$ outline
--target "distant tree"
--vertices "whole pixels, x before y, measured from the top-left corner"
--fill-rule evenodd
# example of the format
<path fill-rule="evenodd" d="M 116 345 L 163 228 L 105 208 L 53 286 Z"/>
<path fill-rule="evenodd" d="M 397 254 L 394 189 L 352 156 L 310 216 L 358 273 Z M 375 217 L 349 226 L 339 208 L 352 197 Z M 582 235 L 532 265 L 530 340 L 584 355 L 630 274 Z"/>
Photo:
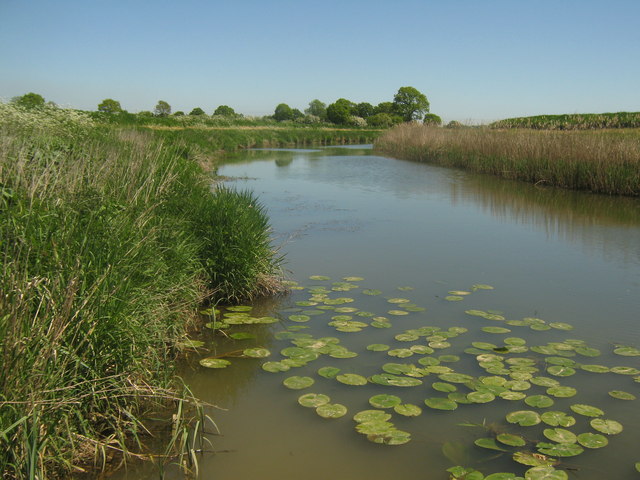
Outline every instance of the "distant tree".
<path fill-rule="evenodd" d="M 309 104 L 309 107 L 305 111 L 306 114 L 315 116 L 321 119 L 326 119 L 326 108 L 327 110 L 326 104 L 317 99 L 313 99 Z"/>
<path fill-rule="evenodd" d="M 155 116 L 161 117 L 165 117 L 171 114 L 171 107 L 166 101 L 160 100 L 157 104 L 154 111 Z"/>
<path fill-rule="evenodd" d="M 396 113 L 403 117 L 404 121 L 416 120 L 422 118 L 424 114 L 429 113 L 429 103 L 426 96 L 413 87 L 408 86 L 406 87 L 401 87 L 393 98 L 394 109 Z"/>
<path fill-rule="evenodd" d="M 154 115 L 153 112 L 149 111 L 139 111 L 137 115 L 141 117 L 151 117 Z"/>
<path fill-rule="evenodd" d="M 453 128 L 451 129 L 462 128 L 463 126 L 463 124 L 457 121 L 453 120 L 446 125 L 446 128 Z"/>
<path fill-rule="evenodd" d="M 281 103 L 275 109 L 273 117 L 274 119 L 279 121 L 290 120 L 293 118 L 293 111 L 287 104 Z"/>
<path fill-rule="evenodd" d="M 236 113 L 233 108 L 230 107 L 226 105 L 219 105 L 213 113 L 213 115 L 226 116 L 234 116 L 237 114 Z"/>
<path fill-rule="evenodd" d="M 177 111 L 173 113 L 172 116 L 177 117 L 181 116 L 185 116 L 185 113 L 182 111 Z"/>
<path fill-rule="evenodd" d="M 349 123 L 350 119 L 354 114 L 356 105 L 352 102 L 344 98 L 340 98 L 335 102 L 331 104 L 327 107 L 327 117 L 330 122 L 337 124 L 343 125 Z"/>
<path fill-rule="evenodd" d="M 363 102 L 358 104 L 357 103 L 356 110 L 357 116 L 361 117 L 365 119 L 366 119 L 375 113 L 375 107 L 369 103 L 367 102 Z"/>
<path fill-rule="evenodd" d="M 205 115 L 205 111 L 201 108 L 200 107 L 196 107 L 192 109 L 192 110 L 189 114 L 190 116 L 194 116 Z"/>
<path fill-rule="evenodd" d="M 374 114 L 384 113 L 389 115 L 393 115 L 394 113 L 394 106 L 393 102 L 380 102 L 374 109 Z"/>
<path fill-rule="evenodd" d="M 442 123 L 442 119 L 437 115 L 432 113 L 428 113 L 424 115 L 423 123 L 426 125 L 436 126 L 440 126 Z"/>
<path fill-rule="evenodd" d="M 103 100 L 97 107 L 99 111 L 107 113 L 117 113 L 122 111 L 122 109 L 119 101 L 108 98 Z"/>
<path fill-rule="evenodd" d="M 12 103 L 27 108 L 32 108 L 41 107 L 45 105 L 45 101 L 44 97 L 35 93 L 31 92 L 20 96 L 12 98 Z"/>
<path fill-rule="evenodd" d="M 390 127 L 394 124 L 394 116 L 387 113 L 377 113 L 367 118 L 367 122 L 369 126 L 376 127 L 381 127 L 385 128 Z"/>
<path fill-rule="evenodd" d="M 304 117 L 304 113 L 299 110 L 300 109 L 295 108 L 293 109 L 292 110 L 292 119 L 295 120 L 300 119 L 300 118 Z"/>

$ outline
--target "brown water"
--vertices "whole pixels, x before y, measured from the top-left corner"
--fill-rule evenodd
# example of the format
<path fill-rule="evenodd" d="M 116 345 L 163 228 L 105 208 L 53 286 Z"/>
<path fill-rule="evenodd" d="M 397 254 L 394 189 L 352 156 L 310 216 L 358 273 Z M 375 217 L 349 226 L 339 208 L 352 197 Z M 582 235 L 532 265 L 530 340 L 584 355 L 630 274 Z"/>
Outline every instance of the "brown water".
<path fill-rule="evenodd" d="M 283 320 L 275 325 L 235 326 L 228 332 L 252 332 L 256 340 L 233 341 L 205 335 L 214 354 L 256 346 L 268 348 L 272 355 L 265 359 L 233 359 L 227 370 L 202 369 L 193 357 L 182 374 L 195 395 L 227 410 L 209 410 L 223 435 L 210 437 L 218 454 L 200 457 L 200 478 L 326 479 L 449 478 L 446 469 L 460 463 L 486 473 L 511 472 L 522 476 L 528 467 L 512 461 L 511 454 L 479 448 L 472 442 L 493 433 L 459 423 L 494 424 L 497 431 L 521 434 L 535 452 L 535 442 L 549 442 L 542 433 L 549 425 L 522 427 L 505 422 L 505 415 L 516 410 L 563 411 L 577 418 L 572 433 L 594 432 L 587 417 L 570 412 L 571 404 L 588 404 L 601 408 L 605 418 L 619 421 L 625 428 L 621 434 L 608 436 L 609 445 L 566 458 L 556 467 L 581 480 L 638 478 L 639 400 L 617 400 L 607 394 L 620 389 L 640 397 L 638 374 L 592 373 L 575 366 L 576 374 L 566 377 L 545 373 L 547 355 L 529 351 L 504 357 L 532 358 L 538 371 L 534 376 L 546 376 L 578 390 L 574 398 L 555 398 L 553 407 L 536 408 L 519 401 L 498 399 L 484 404 L 459 405 L 456 411 L 433 410 L 424 405 L 425 398 L 447 396 L 431 387 L 432 382 L 442 382 L 435 373 L 421 378 L 423 385 L 407 388 L 376 385 L 350 386 L 316 374 L 321 366 L 336 366 L 344 372 L 372 376 L 387 362 L 414 364 L 425 355 L 398 358 L 365 349 L 369 344 L 382 343 L 393 349 L 429 343 L 424 337 L 408 343 L 394 339 L 397 334 L 424 326 L 468 329 L 429 356 L 458 355 L 461 360 L 442 364 L 475 377 L 492 376 L 477 365 L 476 354 L 463 352 L 474 342 L 489 342 L 501 347 L 505 337 L 519 337 L 530 347 L 577 338 L 601 353 L 594 358 L 570 351 L 567 358 L 578 363 L 640 368 L 640 357 L 615 355 L 617 345 L 640 346 L 640 201 L 556 190 L 377 156 L 368 147 L 246 152 L 221 168 L 220 175 L 243 178 L 231 183 L 254 190 L 267 208 L 274 231 L 274 243 L 286 253 L 288 276 L 302 285 L 332 288 L 346 276 L 362 277 L 351 291 L 331 291 L 329 298 L 348 297 L 355 301 L 342 305 L 389 318 L 390 328 L 365 327 L 361 332 L 340 332 L 327 323 L 338 313 L 295 304 L 310 299 L 309 290 L 293 290 L 291 294 L 254 305 L 253 315 L 273 315 Z M 394 426 L 411 434 L 411 442 L 397 446 L 375 444 L 354 430 L 353 413 L 369 408 L 369 397 L 388 392 L 422 408 L 422 415 L 409 418 L 393 413 Z M 284 359 L 279 351 L 291 345 L 291 339 L 277 339 L 292 326 L 315 338 L 335 337 L 358 357 L 337 359 L 324 354 L 311 363 L 278 374 L 262 370 L 262 363 Z M 343 418 L 324 419 L 297 403 L 298 396 L 309 392 L 326 394 L 349 410 Z M 574 330 L 538 330 L 507 322 L 528 317 L 570 324 Z M 292 375 L 311 376 L 316 384 L 304 390 L 288 390 L 281 382 Z M 397 296 L 426 309 L 398 317 L 387 312 L 403 306 L 387 302 Z M 507 321 L 489 320 L 464 313 L 470 309 L 499 312 Z M 296 323 L 287 318 L 301 310 L 316 310 L 308 322 Z M 122 478 L 155 477 L 148 469 L 132 468 Z M 462 301 L 444 300 L 451 290 L 471 291 Z M 499 335 L 481 330 L 489 326 L 508 328 L 511 332 Z M 460 447 L 456 456 L 442 454 L 444 445 Z M 533 385 L 525 394 L 545 394 L 546 387 Z M 472 291 L 473 284 L 488 284 L 495 289 Z M 363 289 L 380 289 L 381 295 L 363 295 Z M 355 320 L 370 323 L 372 319 L 349 313 Z M 308 279 L 313 275 L 329 276 L 329 281 Z M 470 392 L 466 386 L 454 383 L 459 392 Z M 179 476 L 169 470 L 168 479 Z"/>

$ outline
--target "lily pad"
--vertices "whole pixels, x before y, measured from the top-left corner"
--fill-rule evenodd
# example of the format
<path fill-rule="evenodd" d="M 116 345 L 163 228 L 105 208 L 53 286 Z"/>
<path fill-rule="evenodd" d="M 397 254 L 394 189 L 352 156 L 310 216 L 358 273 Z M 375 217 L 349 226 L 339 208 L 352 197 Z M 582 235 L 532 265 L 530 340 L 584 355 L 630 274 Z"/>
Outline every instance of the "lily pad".
<path fill-rule="evenodd" d="M 541 421 L 541 417 L 537 412 L 533 411 L 521 410 L 523 411 L 519 411 L 511 412 L 506 415 L 506 419 L 509 423 L 518 424 L 521 426 L 531 426 L 539 424 Z"/>
<path fill-rule="evenodd" d="M 576 443 L 576 435 L 572 432 L 568 430 L 560 428 L 550 428 L 548 429 L 544 429 L 543 433 L 546 438 L 555 442 L 560 443 Z"/>
<path fill-rule="evenodd" d="M 507 391 L 499 393 L 499 396 L 503 399 L 512 401 L 519 400 L 520 400 L 526 397 L 526 394 L 521 392 Z"/>
<path fill-rule="evenodd" d="M 269 350 L 265 348 L 249 348 L 251 349 L 247 349 L 243 350 L 243 355 L 253 358 L 263 358 L 267 357 L 271 354 Z"/>
<path fill-rule="evenodd" d="M 487 437 L 485 438 L 480 438 L 475 440 L 474 443 L 478 447 L 505 452 L 508 451 L 497 444 L 494 438 Z"/>
<path fill-rule="evenodd" d="M 617 390 L 613 390 L 609 392 L 608 392 L 611 397 L 622 400 L 635 400 L 636 396 L 630 393 L 623 391 Z"/>
<path fill-rule="evenodd" d="M 538 466 L 530 469 L 525 472 L 525 480 L 567 480 L 568 476 L 566 472 L 562 470 L 557 470 L 551 466 Z"/>
<path fill-rule="evenodd" d="M 541 414 L 541 420 L 548 425 L 552 426 L 556 426 L 567 427 L 574 425 L 576 422 L 575 418 L 563 412 L 557 411 L 548 411 Z"/>
<path fill-rule="evenodd" d="M 207 368 L 212 368 L 216 369 L 225 368 L 231 364 L 229 360 L 218 358 L 210 357 L 208 358 L 204 358 L 199 361 L 200 365 Z"/>
<path fill-rule="evenodd" d="M 583 370 L 594 373 L 606 373 L 610 372 L 610 368 L 605 366 L 599 365 L 589 365 L 583 364 L 579 367 Z"/>
<path fill-rule="evenodd" d="M 473 380 L 472 376 L 466 374 L 456 373 L 444 373 L 438 376 L 440 379 L 446 382 L 455 383 L 465 383 L 469 382 Z"/>
<path fill-rule="evenodd" d="M 510 329 L 502 327 L 488 326 L 486 327 L 482 327 L 482 331 L 489 333 L 500 334 L 510 333 L 511 331 Z"/>
<path fill-rule="evenodd" d="M 344 405 L 338 404 L 332 404 L 328 403 L 318 406 L 316 409 L 316 413 L 323 418 L 331 419 L 335 418 L 339 418 L 347 414 L 347 409 Z"/>
<path fill-rule="evenodd" d="M 578 434 L 577 439 L 578 443 L 584 447 L 594 449 L 603 447 L 608 445 L 608 439 L 604 436 L 600 434 L 596 434 L 589 432 Z"/>
<path fill-rule="evenodd" d="M 640 349 L 633 347 L 625 346 L 621 346 L 614 349 L 613 352 L 618 355 L 625 356 L 640 356 Z"/>
<path fill-rule="evenodd" d="M 246 332 L 237 332 L 229 334 L 229 337 L 235 340 L 240 340 L 255 339 L 257 335 Z"/>
<path fill-rule="evenodd" d="M 395 429 L 389 431 L 381 434 L 371 434 L 366 436 L 368 440 L 374 443 L 389 445 L 401 445 L 409 442 L 411 437 L 410 433 Z"/>
<path fill-rule="evenodd" d="M 611 367 L 610 371 L 617 374 L 626 375 L 636 375 L 640 374 L 640 370 L 637 369 L 632 367 L 622 366 Z"/>
<path fill-rule="evenodd" d="M 430 386 L 436 390 L 442 392 L 448 393 L 457 391 L 457 387 L 456 386 L 449 383 L 441 382 L 435 382 Z"/>
<path fill-rule="evenodd" d="M 556 464 L 558 460 L 545 456 L 530 452 L 519 451 L 514 453 L 512 457 L 514 461 L 525 465 L 532 466 L 551 466 Z"/>
<path fill-rule="evenodd" d="M 261 368 L 266 371 L 268 372 L 275 373 L 287 371 L 292 367 L 282 362 L 265 362 L 262 366 Z"/>
<path fill-rule="evenodd" d="M 395 304 L 410 303 L 410 300 L 405 298 L 391 298 L 386 301 L 389 303 Z"/>
<path fill-rule="evenodd" d="M 340 374 L 335 377 L 339 382 L 348 385 L 360 386 L 365 385 L 368 383 L 367 379 L 363 376 L 357 374 L 349 373 L 344 374 Z"/>
<path fill-rule="evenodd" d="M 575 404 L 570 406 L 570 409 L 576 413 L 585 416 L 594 417 L 598 417 L 604 415 L 604 412 L 600 409 L 596 407 L 584 404 Z"/>
<path fill-rule="evenodd" d="M 394 395 L 382 394 L 372 396 L 369 400 L 369 402 L 373 407 L 380 408 L 390 408 L 395 406 L 401 404 L 401 398 Z"/>
<path fill-rule="evenodd" d="M 391 315 L 398 316 L 402 316 L 407 315 L 410 313 L 404 310 L 389 310 L 387 313 Z"/>
<path fill-rule="evenodd" d="M 553 365 L 546 370 L 552 375 L 564 377 L 573 375 L 577 372 L 573 368 L 559 365 Z"/>
<path fill-rule="evenodd" d="M 566 386 L 554 386 L 547 389 L 546 391 L 548 394 L 558 398 L 569 398 L 574 396 L 577 394 L 577 390 L 575 388 Z"/>
<path fill-rule="evenodd" d="M 321 367 L 317 372 L 319 375 L 325 378 L 334 378 L 341 370 L 340 368 L 327 366 L 325 367 Z"/>
<path fill-rule="evenodd" d="M 575 443 L 558 443 L 554 444 L 546 442 L 539 442 L 537 445 L 538 451 L 546 455 L 551 455 L 561 457 L 569 457 L 576 456 L 582 453 L 584 450 L 581 446 Z"/>
<path fill-rule="evenodd" d="M 373 296 L 379 295 L 383 292 L 382 291 L 375 289 L 365 289 L 361 291 L 363 294 Z"/>
<path fill-rule="evenodd" d="M 502 433 L 497 435 L 496 439 L 500 442 L 506 445 L 511 446 L 517 447 L 524 446 L 526 443 L 525 439 L 518 435 L 506 433 Z"/>
<path fill-rule="evenodd" d="M 330 277 L 322 275 L 313 275 L 309 277 L 310 280 L 319 281 L 326 281 L 330 280 Z"/>
<path fill-rule="evenodd" d="M 476 392 L 471 392 L 467 394 L 467 399 L 474 403 L 487 403 L 492 401 L 495 399 L 495 395 L 489 392 L 475 391 Z"/>
<path fill-rule="evenodd" d="M 422 385 L 422 381 L 416 378 L 404 377 L 399 376 L 391 374 L 386 373 L 384 374 L 380 374 L 374 375 L 370 377 L 371 382 L 374 383 L 387 386 L 410 387 Z"/>
<path fill-rule="evenodd" d="M 444 297 L 444 300 L 451 301 L 460 301 L 464 300 L 464 298 L 463 296 L 455 295 L 449 295 Z"/>
<path fill-rule="evenodd" d="M 330 402 L 330 397 L 326 395 L 322 394 L 308 393 L 303 395 L 298 398 L 298 403 L 304 407 L 315 408 L 322 405 L 326 404 Z"/>
<path fill-rule="evenodd" d="M 393 407 L 395 412 L 401 415 L 409 417 L 419 416 L 422 412 L 421 408 L 415 405 L 411 404 L 398 404 Z"/>
<path fill-rule="evenodd" d="M 525 401 L 526 404 L 532 407 L 539 408 L 547 408 L 553 405 L 554 401 L 550 397 L 543 395 L 533 395 L 526 398 Z"/>
<path fill-rule="evenodd" d="M 436 397 L 428 398 L 424 401 L 427 406 L 433 409 L 444 410 L 454 410 L 459 406 L 456 402 L 446 398 Z"/>
<path fill-rule="evenodd" d="M 599 418 L 595 418 L 590 421 L 591 427 L 600 432 L 606 434 L 611 435 L 618 434 L 623 431 L 623 426 L 618 421 Z"/>
<path fill-rule="evenodd" d="M 296 390 L 310 387 L 314 383 L 314 379 L 310 377 L 300 376 L 293 376 L 285 379 L 283 383 L 287 388 Z"/>
<path fill-rule="evenodd" d="M 389 345 L 381 344 L 371 344 L 366 347 L 368 351 L 380 352 L 389 350 Z"/>
<path fill-rule="evenodd" d="M 353 420 L 359 423 L 368 422 L 372 422 L 376 421 L 381 422 L 389 420 L 393 416 L 390 414 L 382 410 L 366 410 L 358 412 L 354 415 Z"/>

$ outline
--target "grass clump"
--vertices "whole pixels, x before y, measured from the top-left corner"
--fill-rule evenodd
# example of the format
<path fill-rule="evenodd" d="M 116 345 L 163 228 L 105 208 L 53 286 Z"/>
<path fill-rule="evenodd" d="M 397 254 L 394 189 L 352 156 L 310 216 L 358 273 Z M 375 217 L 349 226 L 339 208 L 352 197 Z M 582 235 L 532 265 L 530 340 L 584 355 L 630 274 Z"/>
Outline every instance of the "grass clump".
<path fill-rule="evenodd" d="M 498 121 L 490 124 L 490 128 L 521 128 L 555 130 L 574 130 L 597 129 L 628 128 L 640 128 L 640 112 L 618 112 L 614 113 L 586 114 L 539 115 L 541 116 L 521 117 L 511 118 Z"/>
<path fill-rule="evenodd" d="M 422 161 L 539 184 L 606 194 L 640 196 L 640 132 L 636 130 L 604 131 L 546 131 L 515 129 L 511 130 L 496 130 L 484 127 L 453 129 L 445 129 L 414 124 L 405 124 L 393 128 L 381 136 L 375 143 L 375 148 L 387 154 L 411 160 Z"/>
<path fill-rule="evenodd" d="M 143 452 L 140 437 L 147 429 L 148 414 L 189 398 L 176 383 L 172 367 L 177 345 L 191 327 L 198 304 L 210 298 L 228 301 L 272 291 L 268 276 L 276 274 L 279 258 L 270 249 L 266 216 L 251 194 L 221 189 L 212 195 L 210 181 L 181 141 L 162 142 L 145 132 L 107 128 L 76 112 L 48 108 L 25 110 L 13 105 L 0 104 L 0 466 L 3 478 L 49 478 L 83 469 L 88 459 L 103 463 L 112 451 Z M 172 444 L 181 454 L 191 442 L 181 413 Z"/>

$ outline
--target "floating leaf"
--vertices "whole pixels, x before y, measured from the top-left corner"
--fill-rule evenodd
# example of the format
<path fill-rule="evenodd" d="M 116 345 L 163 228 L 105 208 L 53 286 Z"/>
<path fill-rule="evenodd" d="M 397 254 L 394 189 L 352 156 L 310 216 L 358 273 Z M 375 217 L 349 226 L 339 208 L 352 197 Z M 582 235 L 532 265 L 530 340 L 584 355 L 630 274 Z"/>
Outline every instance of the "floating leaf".
<path fill-rule="evenodd" d="M 338 418 L 343 416 L 347 414 L 347 409 L 344 405 L 338 404 L 332 404 L 329 403 L 318 406 L 316 409 L 316 413 L 323 418 L 331 419 Z"/>
<path fill-rule="evenodd" d="M 389 303 L 395 304 L 410 303 L 410 301 L 409 299 L 401 298 L 391 298 L 386 301 Z"/>
<path fill-rule="evenodd" d="M 472 376 L 466 374 L 456 373 L 444 373 L 440 375 L 439 374 L 438 378 L 446 382 L 455 383 L 465 383 L 469 382 L 473 380 Z"/>
<path fill-rule="evenodd" d="M 506 433 L 502 433 L 497 435 L 496 439 L 502 443 L 506 445 L 517 447 L 523 446 L 527 443 L 521 436 L 513 434 Z"/>
<path fill-rule="evenodd" d="M 554 386 L 547 389 L 546 392 L 550 395 L 560 398 L 569 398 L 574 396 L 577 394 L 577 390 L 575 388 L 566 386 Z"/>
<path fill-rule="evenodd" d="M 640 349 L 633 347 L 626 346 L 622 346 L 614 349 L 613 352 L 618 355 L 625 356 L 640 356 Z"/>
<path fill-rule="evenodd" d="M 322 275 L 313 275 L 309 277 L 310 280 L 319 281 L 326 281 L 330 280 L 330 277 Z"/>
<path fill-rule="evenodd" d="M 514 453 L 512 457 L 514 461 L 525 465 L 532 466 L 551 466 L 557 463 L 557 459 L 550 458 L 545 456 L 530 452 L 519 451 Z"/>
<path fill-rule="evenodd" d="M 580 368 L 586 371 L 594 373 L 606 373 L 610 372 L 610 368 L 605 366 L 599 365 L 589 365 L 581 364 Z"/>
<path fill-rule="evenodd" d="M 474 444 L 482 448 L 490 449 L 499 451 L 506 452 L 507 450 L 496 444 L 496 442 L 494 438 L 479 438 L 474 441 Z"/>
<path fill-rule="evenodd" d="M 603 415 L 604 413 L 602 410 L 596 407 L 584 404 L 575 404 L 570 406 L 571 410 L 581 415 L 592 417 L 597 417 Z"/>
<path fill-rule="evenodd" d="M 533 395 L 526 398 L 525 401 L 526 404 L 532 407 L 539 408 L 547 408 L 553 405 L 554 401 L 551 398 L 544 395 Z"/>
<path fill-rule="evenodd" d="M 229 334 L 229 337 L 235 340 L 239 340 L 254 339 L 256 338 L 256 335 L 250 333 L 244 332 L 237 332 Z"/>
<path fill-rule="evenodd" d="M 291 315 L 288 317 L 290 321 L 301 323 L 309 321 L 311 317 L 307 315 L 297 314 L 293 314 L 295 315 Z"/>
<path fill-rule="evenodd" d="M 596 434 L 588 432 L 577 435 L 577 440 L 583 447 L 594 449 L 601 448 L 608 445 L 608 439 L 604 436 L 600 434 Z"/>
<path fill-rule="evenodd" d="M 247 349 L 243 350 L 243 355 L 253 358 L 263 358 L 268 357 L 271 353 L 268 349 L 264 348 L 249 348 L 251 349 Z"/>
<path fill-rule="evenodd" d="M 410 433 L 395 429 L 391 430 L 381 434 L 371 434 L 366 436 L 368 440 L 374 443 L 390 445 L 401 445 L 409 442 L 411 437 Z"/>
<path fill-rule="evenodd" d="M 530 469 L 525 472 L 525 480 L 567 480 L 568 476 L 566 472 L 561 470 L 557 470 L 550 466 L 538 466 Z"/>
<path fill-rule="evenodd" d="M 228 360 L 219 358 L 211 357 L 207 357 L 209 358 L 204 358 L 199 361 L 200 365 L 207 368 L 215 368 L 213 369 L 225 368 L 232 363 Z"/>
<path fill-rule="evenodd" d="M 459 406 L 456 402 L 446 398 L 436 397 L 428 398 L 424 401 L 427 406 L 433 409 L 444 410 L 454 410 Z"/>
<path fill-rule="evenodd" d="M 474 403 L 487 403 L 492 401 L 495 399 L 495 395 L 489 392 L 474 391 L 476 392 L 470 392 L 467 396 L 468 400 Z"/>
<path fill-rule="evenodd" d="M 632 367 L 620 366 L 616 366 L 618 367 L 611 367 L 610 371 L 617 374 L 626 375 L 636 375 L 640 374 L 640 370 L 637 369 Z"/>
<path fill-rule="evenodd" d="M 390 419 L 392 415 L 382 410 L 366 410 L 358 412 L 354 415 L 353 420 L 360 423 L 363 422 L 381 421 L 385 421 Z"/>
<path fill-rule="evenodd" d="M 456 355 L 441 355 L 437 358 L 441 362 L 456 362 L 460 360 L 460 357 Z"/>
<path fill-rule="evenodd" d="M 518 478 L 514 473 L 506 472 L 496 472 L 484 477 L 484 480 L 517 480 Z"/>
<path fill-rule="evenodd" d="M 294 390 L 307 388 L 314 384 L 314 379 L 310 377 L 300 376 L 293 376 L 285 379 L 283 383 L 286 387 Z"/>
<path fill-rule="evenodd" d="M 318 375 L 322 376 L 322 377 L 331 379 L 332 378 L 336 377 L 336 375 L 342 370 L 339 368 L 327 366 L 321 368 L 317 370 Z"/>
<path fill-rule="evenodd" d="M 397 316 L 401 316 L 408 315 L 409 313 L 409 312 L 402 310 L 389 310 L 387 313 L 391 315 Z"/>
<path fill-rule="evenodd" d="M 326 404 L 330 402 L 330 398 L 326 395 L 322 394 L 308 393 L 303 395 L 298 398 L 298 403 L 304 407 L 315 408 L 321 405 Z"/>
<path fill-rule="evenodd" d="M 551 426 L 555 426 L 568 427 L 574 425 L 576 422 L 575 418 L 563 412 L 557 411 L 549 411 L 541 414 L 541 420 L 545 423 Z"/>
<path fill-rule="evenodd" d="M 564 443 L 554 444 L 546 442 L 541 442 L 537 444 L 538 451 L 546 455 L 551 455 L 561 457 L 567 457 L 576 456 L 582 453 L 584 450 L 580 445 L 573 443 Z"/>
<path fill-rule="evenodd" d="M 463 296 L 453 295 L 449 295 L 444 297 L 444 300 L 451 301 L 460 301 L 464 300 L 464 298 Z"/>
<path fill-rule="evenodd" d="M 541 422 L 541 418 L 539 414 L 534 411 L 530 411 L 525 410 L 512 412 L 506 415 L 506 420 L 510 423 L 516 423 L 522 426 L 531 426 L 539 424 Z"/>
<path fill-rule="evenodd" d="M 510 333 L 511 331 L 512 330 L 502 327 L 489 326 L 487 327 L 482 327 L 482 331 L 489 333 L 500 334 Z"/>
<path fill-rule="evenodd" d="M 595 418 L 590 421 L 590 425 L 597 431 L 607 434 L 611 435 L 618 434 L 623 431 L 623 426 L 618 422 L 614 420 L 610 420 L 599 418 Z"/>
<path fill-rule="evenodd" d="M 370 382 L 378 384 L 388 386 L 409 387 L 422 385 L 422 381 L 416 378 L 402 377 L 386 373 L 388 374 L 380 374 L 374 375 L 370 377 Z"/>
<path fill-rule="evenodd" d="M 472 287 L 473 290 L 493 290 L 494 288 L 493 286 L 485 284 L 474 284 Z"/>
<path fill-rule="evenodd" d="M 368 421 L 366 422 L 358 423 L 355 428 L 357 432 L 362 434 L 369 435 L 381 435 L 396 429 L 392 423 L 384 421 Z"/>
<path fill-rule="evenodd" d="M 268 372 L 275 373 L 287 371 L 292 367 L 282 362 L 267 362 L 263 364 L 262 365 L 262 369 Z"/>
<path fill-rule="evenodd" d="M 339 382 L 347 385 L 360 386 L 367 384 L 367 379 L 363 376 L 357 374 L 349 373 L 344 374 L 340 374 L 335 377 Z"/>
<path fill-rule="evenodd" d="M 389 350 L 390 346 L 383 344 L 372 344 L 367 346 L 367 350 L 371 351 L 380 352 Z"/>
<path fill-rule="evenodd" d="M 364 278 L 363 277 L 355 276 L 346 276 L 348 277 L 343 277 L 343 280 L 347 282 L 359 282 L 364 280 Z"/>
<path fill-rule="evenodd" d="M 575 369 L 569 367 L 557 365 L 556 365 L 549 367 L 547 370 L 550 374 L 563 377 L 570 376 L 576 373 Z"/>
<path fill-rule="evenodd" d="M 394 395 L 382 394 L 372 396 L 369 400 L 369 402 L 373 407 L 380 408 L 390 408 L 400 404 L 401 402 L 401 398 Z"/>
<path fill-rule="evenodd" d="M 600 350 L 594 348 L 588 347 L 576 347 L 575 350 L 579 355 L 590 357 L 596 357 L 601 355 L 601 354 Z"/>
<path fill-rule="evenodd" d="M 617 390 L 613 390 L 609 392 L 608 392 L 611 397 L 622 400 L 635 400 L 636 396 L 630 393 L 623 391 Z"/>
<path fill-rule="evenodd" d="M 544 429 L 543 433 L 546 438 L 555 442 L 560 443 L 576 443 L 576 435 L 572 432 L 568 430 L 560 428 L 553 428 L 551 429 Z"/>
<path fill-rule="evenodd" d="M 365 289 L 361 291 L 363 294 L 372 296 L 379 295 L 383 292 L 382 291 L 374 289 Z"/>
<path fill-rule="evenodd" d="M 455 392 L 458 388 L 456 386 L 449 383 L 439 382 L 434 382 L 431 387 L 435 389 L 435 390 L 447 393 L 451 392 Z"/>
<path fill-rule="evenodd" d="M 411 404 L 400 404 L 393 407 L 395 412 L 401 415 L 409 417 L 419 416 L 422 412 L 421 408 L 415 405 Z"/>
<path fill-rule="evenodd" d="M 499 395 L 502 399 L 514 401 L 515 400 L 520 400 L 526 397 L 526 394 L 519 392 L 510 391 L 507 391 L 499 393 Z"/>

